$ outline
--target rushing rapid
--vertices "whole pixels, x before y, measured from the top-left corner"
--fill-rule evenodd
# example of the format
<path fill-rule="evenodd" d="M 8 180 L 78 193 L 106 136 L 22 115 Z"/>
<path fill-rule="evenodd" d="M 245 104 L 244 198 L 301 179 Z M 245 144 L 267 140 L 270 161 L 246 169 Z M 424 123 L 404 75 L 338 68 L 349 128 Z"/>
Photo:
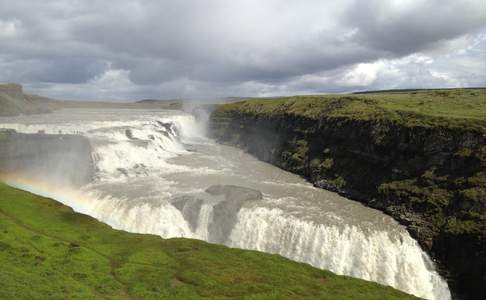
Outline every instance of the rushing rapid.
<path fill-rule="evenodd" d="M 60 110 L 52 114 L 26 117 L 0 118 L 0 128 L 10 128 L 22 133 L 77 134 L 89 138 L 95 169 L 92 181 L 81 187 L 56 184 L 56 174 L 26 183 L 11 177 L 10 183 L 56 199 L 83 213 L 88 214 L 116 228 L 133 232 L 157 234 L 164 238 L 177 237 L 195 238 L 236 247 L 274 253 L 337 273 L 374 281 L 429 299 L 450 299 L 450 293 L 446 283 L 435 270 L 432 262 L 402 226 L 384 214 L 330 192 L 315 188 L 299 177 L 257 160 L 238 149 L 218 144 L 206 137 L 203 119 L 177 111 L 121 110 Z"/>

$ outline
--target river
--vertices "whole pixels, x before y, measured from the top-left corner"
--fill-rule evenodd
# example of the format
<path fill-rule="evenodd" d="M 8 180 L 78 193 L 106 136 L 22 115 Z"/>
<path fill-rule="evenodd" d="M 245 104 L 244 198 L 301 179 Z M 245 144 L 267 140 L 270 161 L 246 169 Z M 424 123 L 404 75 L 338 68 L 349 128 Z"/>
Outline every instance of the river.
<path fill-rule="evenodd" d="M 300 177 L 258 160 L 236 148 L 218 144 L 207 137 L 204 118 L 197 118 L 181 111 L 112 109 L 64 109 L 51 114 L 0 118 L 0 128 L 11 128 L 23 133 L 78 134 L 88 138 L 91 145 L 95 169 L 92 181 L 80 187 L 71 186 L 60 179 L 68 178 L 70 174 L 49 174 L 42 178 L 27 181 L 10 177 L 10 184 L 57 200 L 116 228 L 132 232 L 157 234 L 164 238 L 182 237 L 199 239 L 228 246 L 274 253 L 330 271 L 381 283 L 427 299 L 451 299 L 446 281 L 438 275 L 431 260 L 404 228 L 387 215 L 325 190 L 315 188 Z"/>

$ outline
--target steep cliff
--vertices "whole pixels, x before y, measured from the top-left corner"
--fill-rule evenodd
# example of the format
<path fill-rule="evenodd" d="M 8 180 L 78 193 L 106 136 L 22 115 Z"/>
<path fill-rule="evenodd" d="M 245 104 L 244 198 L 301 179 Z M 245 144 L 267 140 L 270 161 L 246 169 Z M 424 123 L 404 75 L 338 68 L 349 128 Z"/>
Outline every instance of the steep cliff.
<path fill-rule="evenodd" d="M 456 297 L 478 299 L 486 295 L 486 95 L 484 91 L 468 90 L 418 92 L 403 94 L 390 94 L 350 96 L 319 96 L 256 100 L 223 105 L 217 108 L 211 115 L 211 132 L 217 140 L 242 147 L 258 158 L 305 177 L 319 187 L 332 190 L 385 212 L 406 226 L 409 231 L 432 256 L 439 261 L 443 273 L 448 279 Z"/>
<path fill-rule="evenodd" d="M 9 83 L 11 84 L 0 84 L 0 116 L 13 116 L 21 114 L 27 114 L 46 113 L 51 111 L 47 106 L 43 104 L 43 98 L 38 96 L 29 95 L 23 94 L 23 89 L 21 85 L 17 84 Z"/>

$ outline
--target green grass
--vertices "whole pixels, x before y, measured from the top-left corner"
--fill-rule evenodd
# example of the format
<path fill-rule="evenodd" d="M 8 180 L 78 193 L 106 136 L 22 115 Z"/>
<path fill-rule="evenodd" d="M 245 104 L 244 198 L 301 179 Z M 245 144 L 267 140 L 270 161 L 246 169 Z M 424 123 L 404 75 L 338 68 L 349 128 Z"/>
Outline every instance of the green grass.
<path fill-rule="evenodd" d="M 273 98 L 263 98 L 225 104 L 218 107 L 216 113 L 247 113 L 264 115 L 273 114 L 280 114 L 300 116 L 312 119 L 316 119 L 328 117 L 346 117 L 364 120 L 388 120 L 405 126 L 433 126 L 458 127 L 486 131 L 486 89 L 453 89 L 449 90 L 427 90 L 408 92 L 392 92 L 361 94 L 337 95 L 316 95 Z"/>
<path fill-rule="evenodd" d="M 164 240 L 156 236 L 129 233 L 112 229 L 90 217 L 73 212 L 70 208 L 55 201 L 12 188 L 0 183 L 0 299 L 414 299 L 409 296 L 392 288 L 319 270 L 308 265 L 294 262 L 275 255 L 229 248 L 200 241 L 184 239 L 174 239 Z"/>

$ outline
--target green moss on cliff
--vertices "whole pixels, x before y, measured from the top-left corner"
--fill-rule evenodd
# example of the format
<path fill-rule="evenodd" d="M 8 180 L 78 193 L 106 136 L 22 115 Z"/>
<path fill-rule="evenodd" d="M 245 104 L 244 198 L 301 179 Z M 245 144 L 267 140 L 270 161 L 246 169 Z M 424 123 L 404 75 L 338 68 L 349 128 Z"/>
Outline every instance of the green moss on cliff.
<path fill-rule="evenodd" d="M 181 239 L 164 240 L 156 236 L 135 234 L 114 230 L 90 217 L 74 212 L 69 208 L 57 202 L 9 187 L 0 183 L 0 299 L 204 299 L 414 299 L 412 297 L 388 287 L 365 281 L 337 275 L 313 268 L 309 265 L 293 262 L 276 255 L 228 248 L 195 240 Z"/>
<path fill-rule="evenodd" d="M 301 116 L 312 119 L 318 119 L 328 117 L 346 117 L 363 120 L 386 120 L 408 126 L 430 126 L 461 127 L 475 129 L 486 130 L 486 90 L 480 89 L 455 89 L 451 90 L 428 90 L 412 92 L 403 92 L 347 95 L 300 96 L 264 99 L 254 99 L 246 101 L 227 104 L 218 107 L 216 112 L 223 113 L 232 112 L 271 115 L 278 114 Z"/>
<path fill-rule="evenodd" d="M 413 204 L 426 204 L 430 210 L 436 208 L 440 210 L 449 205 L 449 202 L 452 197 L 452 193 L 446 189 L 441 188 L 437 186 L 423 186 L 418 183 L 416 179 L 406 179 L 406 180 L 383 183 L 378 188 L 379 193 L 383 194 L 387 198 L 393 199 L 398 202 L 402 201 L 406 202 L 410 201 Z"/>
<path fill-rule="evenodd" d="M 320 159 L 314 158 L 316 159 L 311 160 L 311 167 L 314 168 L 322 170 L 320 171 L 328 170 L 332 168 L 334 162 L 332 158 L 328 158 Z"/>
<path fill-rule="evenodd" d="M 396 133 L 390 131 L 390 124 L 401 126 L 438 129 L 434 136 L 424 131 L 414 131 L 414 134 L 427 136 L 428 144 L 438 148 L 437 153 L 447 151 L 444 143 L 450 142 L 450 136 L 445 140 L 440 139 L 442 127 L 452 130 L 460 129 L 463 135 L 471 131 L 481 134 L 486 134 L 486 89 L 451 89 L 449 90 L 423 90 L 403 92 L 383 92 L 347 95 L 301 96 L 250 100 L 222 105 L 213 113 L 213 118 L 217 124 L 238 124 L 240 115 L 250 116 L 255 120 L 281 120 L 290 117 L 294 120 L 307 119 L 309 123 L 301 122 L 291 127 L 291 135 L 297 136 L 287 142 L 283 148 L 282 166 L 287 169 L 315 179 L 324 179 L 328 186 L 341 188 L 346 186 L 360 190 L 359 182 L 349 185 L 346 167 L 370 161 L 376 170 L 369 170 L 370 176 L 377 171 L 383 171 L 382 176 L 369 183 L 367 193 L 376 191 L 379 196 L 392 203 L 403 205 L 430 217 L 437 229 L 447 223 L 446 216 L 453 212 L 457 222 L 465 221 L 469 224 L 474 221 L 468 220 L 470 213 L 485 211 L 486 204 L 486 172 L 486 146 L 478 145 L 471 146 L 471 142 L 464 143 L 453 153 L 447 153 L 447 161 L 431 152 L 428 158 L 420 157 L 422 149 L 400 165 L 392 165 L 396 162 L 379 161 L 389 153 L 380 154 L 360 149 L 352 149 L 348 146 L 342 147 L 334 141 L 331 145 L 315 140 L 320 138 L 319 133 L 311 133 L 328 121 L 333 129 L 342 126 L 339 120 L 356 123 L 357 128 L 364 121 L 373 121 L 365 145 L 370 149 L 385 147 L 390 151 L 397 151 L 397 145 L 390 144 L 390 140 Z M 425 169 L 411 176 L 406 176 L 408 164 L 416 165 L 416 169 Z M 353 131 L 339 132 L 341 141 L 354 134 Z M 332 153 L 328 147 L 341 149 Z M 231 127 L 225 127 L 223 131 L 234 131 Z M 406 146 L 406 140 L 402 140 L 401 147 Z M 426 164 L 435 165 L 427 170 Z M 317 148 L 309 153 L 309 147 Z M 476 224 L 479 229 L 483 224 Z M 365 141 L 354 141 L 361 144 Z"/>

